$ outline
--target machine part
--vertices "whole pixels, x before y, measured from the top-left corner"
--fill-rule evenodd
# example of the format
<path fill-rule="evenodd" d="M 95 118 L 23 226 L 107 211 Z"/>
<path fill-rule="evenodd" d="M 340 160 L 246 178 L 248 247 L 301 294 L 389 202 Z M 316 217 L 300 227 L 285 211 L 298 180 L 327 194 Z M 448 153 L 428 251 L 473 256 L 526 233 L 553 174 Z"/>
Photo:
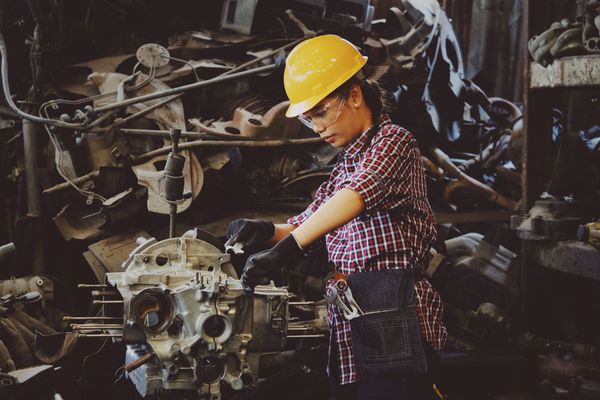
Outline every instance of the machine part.
<path fill-rule="evenodd" d="M 233 135 L 258 139 L 285 138 L 298 138 L 303 128 L 297 119 L 285 117 L 285 113 L 289 105 L 288 101 L 278 104 L 270 109 L 262 116 L 254 114 L 242 108 L 237 108 L 234 113 L 233 120 L 225 122 L 213 122 L 213 127 L 206 126 L 196 119 L 191 119 L 189 122 L 196 127 L 199 131 L 218 136 L 222 135 L 233 136 Z"/>
<path fill-rule="evenodd" d="M 445 190 L 446 199 L 455 188 L 459 186 L 471 189 L 472 191 L 493 202 L 507 209 L 516 211 L 519 208 L 516 202 L 500 194 L 485 184 L 475 179 L 461 171 L 441 149 L 437 148 L 433 148 L 430 152 L 430 159 L 438 165 L 451 176 L 458 180 L 453 183 L 449 184 Z"/>
<path fill-rule="evenodd" d="M 0 341 L 0 371 L 6 372 L 10 372 L 15 370 L 16 368 L 15 364 L 12 358 L 8 349 L 1 339 Z"/>
<path fill-rule="evenodd" d="M 97 278 L 98 282 L 104 282 L 106 272 L 118 272 L 122 271 L 122 261 L 139 245 L 138 240 L 143 241 L 149 239 L 150 235 L 144 231 L 135 231 L 130 233 L 122 233 L 99 241 L 88 246 L 88 251 L 84 252 L 83 255 Z"/>
<path fill-rule="evenodd" d="M 248 76 L 268 72 L 276 68 L 276 64 L 271 64 L 227 75 L 220 76 L 207 80 L 186 85 L 154 93 L 143 95 L 129 99 L 97 107 L 93 110 L 97 113 L 113 110 L 159 98 L 165 97 L 197 89 L 215 84 L 237 79 Z"/>
<path fill-rule="evenodd" d="M 167 161 L 163 172 L 165 181 L 164 186 L 164 198 L 169 204 L 169 237 L 172 238 L 175 236 L 175 220 L 177 212 L 177 205 L 185 199 L 184 190 L 184 175 L 182 174 L 185 162 L 185 157 L 179 153 L 179 140 L 182 132 L 178 129 L 170 129 L 170 136 L 172 149 L 167 158 Z M 187 197 L 192 197 L 190 193 Z"/>
<path fill-rule="evenodd" d="M 596 0 L 587 0 L 585 8 L 584 22 L 582 38 L 585 49 L 591 53 L 600 53 L 600 3 Z"/>
<path fill-rule="evenodd" d="M 458 40 L 450 22 L 445 12 L 438 8 L 435 26 L 437 35 L 433 36 L 427 52 L 426 66 L 427 78 L 421 100 L 429 117 L 434 130 L 449 141 L 455 141 L 460 137 L 462 124 L 467 110 L 471 107 L 475 107 L 474 103 L 470 105 L 465 104 L 464 97 L 468 90 L 469 85 L 474 86 L 465 80 L 465 69 L 462 54 Z M 430 1 L 427 8 L 434 11 L 440 5 L 435 1 Z"/>
<path fill-rule="evenodd" d="M 587 202 L 573 202 L 563 201 L 553 198 L 550 198 L 537 201 L 527 214 L 523 215 L 515 215 L 511 217 L 511 228 L 517 231 L 517 235 L 521 238 L 527 240 L 545 241 L 546 240 L 572 240 L 576 238 L 578 226 L 590 220 L 597 210 L 597 205 Z"/>
<path fill-rule="evenodd" d="M 15 246 L 13 242 L 6 244 L 0 246 L 0 266 L 4 267 L 6 264 L 11 262 L 15 259 L 17 251 Z M 0 295 L 2 295 L 1 291 Z"/>
<path fill-rule="evenodd" d="M 25 293 L 34 292 L 39 293 L 42 297 L 42 303 L 44 306 L 54 301 L 54 284 L 52 280 L 46 277 L 40 276 L 29 276 L 31 277 L 16 278 L 12 278 L 8 280 L 0 280 L 0 298 L 8 295 L 17 296 Z"/>
<path fill-rule="evenodd" d="M 80 205 L 68 204 L 61 209 L 61 210 L 53 219 L 54 223 L 64 239 L 68 241 L 73 239 L 80 240 L 88 240 L 100 236 L 103 232 L 101 228 L 106 224 L 107 218 L 103 213 L 91 210 L 88 208 L 82 208 Z"/>
<path fill-rule="evenodd" d="M 514 326 L 503 310 L 491 303 L 483 303 L 474 311 L 464 311 L 449 304 L 445 304 L 445 316 L 448 326 L 452 327 L 452 333 L 448 339 L 450 344 L 457 350 L 470 352 L 483 348 L 489 349 L 494 348 L 505 348 L 510 342 L 514 333 Z"/>
<path fill-rule="evenodd" d="M 579 225 L 577 232 L 577 239 L 585 243 L 587 243 L 595 247 L 600 250 L 600 222 L 591 222 L 593 223 L 588 223 L 584 225 Z"/>
<path fill-rule="evenodd" d="M 561 21 L 555 22 L 551 25 L 549 29 L 539 35 L 536 35 L 529 39 L 528 44 L 528 49 L 533 59 L 538 63 L 544 66 L 546 66 L 551 63 L 552 57 L 550 50 L 560 35 L 568 29 L 570 24 L 567 19 Z"/>
<path fill-rule="evenodd" d="M 2 340 L 8 349 L 17 369 L 26 368 L 35 365 L 32 353 L 23 337 L 15 326 L 10 320 L 9 318 L 0 318 L 0 340 Z"/>
<path fill-rule="evenodd" d="M 178 99 L 170 102 L 160 107 L 145 115 L 145 117 L 154 121 L 161 127 L 167 129 L 172 128 L 185 129 L 185 119 L 182 100 Z M 122 98 L 116 102 L 128 102 L 123 98 L 127 92 L 128 85 L 126 85 L 132 77 L 117 73 L 92 73 L 88 78 L 91 83 L 96 86 L 101 94 L 119 93 Z M 143 97 L 160 94 L 170 90 L 169 86 L 158 80 L 154 79 L 131 94 Z M 128 114 L 135 114 L 144 111 L 148 108 L 161 103 L 161 100 L 156 100 L 153 98 L 143 102 L 142 101 L 128 104 L 126 109 Z M 115 102 L 115 96 L 107 96 L 94 101 L 94 108 L 102 108 Z M 144 75 L 133 76 L 131 86 L 136 87 L 140 86 L 149 78 Z M 162 97 L 169 97 L 167 96 L 158 96 L 155 98 Z"/>
<path fill-rule="evenodd" d="M 219 27 L 220 30 L 229 30 L 246 35 L 250 35 L 258 0 L 248 0 L 244 1 L 230 0 L 224 0 Z"/>
<path fill-rule="evenodd" d="M 147 203 L 148 211 L 163 214 L 170 214 L 170 205 L 164 201 L 165 189 L 165 181 L 163 171 L 161 164 L 165 163 L 168 157 L 164 155 L 159 155 L 144 163 L 131 166 L 138 179 L 139 184 L 148 188 L 148 198 Z M 190 151 L 183 152 L 185 159 L 183 170 L 183 193 L 192 193 L 192 196 L 186 199 L 178 205 L 178 212 L 184 211 L 191 205 L 192 201 L 200 192 L 202 188 L 204 177 L 203 170 L 198 161 L 194 153 Z"/>
<path fill-rule="evenodd" d="M 446 240 L 445 243 L 448 257 L 453 260 L 454 267 L 464 267 L 475 271 L 508 290 L 516 296 L 518 291 L 516 254 L 503 246 L 495 245 L 487 241 L 484 236 L 478 233 L 472 232 L 458 237 Z"/>
<path fill-rule="evenodd" d="M 140 46 L 136 52 L 136 57 L 140 64 L 141 64 L 147 68 L 159 68 L 165 66 L 169 63 L 170 55 L 169 51 L 164 47 L 158 44 L 154 43 L 149 43 L 144 45 Z"/>
<path fill-rule="evenodd" d="M 534 242 L 529 244 L 528 262 L 566 273 L 597 281 L 600 281 L 600 272 L 597 267 L 600 262 L 600 253 L 597 248 L 579 241 L 567 241 L 549 242 Z"/>
<path fill-rule="evenodd" d="M 380 39 L 390 58 L 396 62 L 404 69 L 413 69 L 416 65 L 417 59 L 427 48 L 431 42 L 438 24 L 438 20 L 441 10 L 436 1 L 420 2 L 412 0 L 402 0 L 401 8 L 395 7 L 391 7 L 388 12 L 385 25 L 386 36 L 393 38 L 391 39 Z"/>
<path fill-rule="evenodd" d="M 122 296 L 124 308 L 123 339 L 127 347 L 125 364 L 136 366 L 127 374 L 142 397 L 150 397 L 160 393 L 190 393 L 198 391 L 202 394 L 211 393 L 211 399 L 221 399 L 221 384 L 226 383 L 234 390 L 242 390 L 257 381 L 260 354 L 283 351 L 288 335 L 288 290 L 271 285 L 257 287 L 253 295 L 246 294 L 230 261 L 230 256 L 222 253 L 220 249 L 198 238 L 196 231 L 189 231 L 181 237 L 167 239 L 159 242 L 154 239 L 143 240 L 123 264 L 124 272 L 106 274 L 107 283 L 114 286 Z M 119 330 L 108 329 L 104 335 L 119 335 Z"/>

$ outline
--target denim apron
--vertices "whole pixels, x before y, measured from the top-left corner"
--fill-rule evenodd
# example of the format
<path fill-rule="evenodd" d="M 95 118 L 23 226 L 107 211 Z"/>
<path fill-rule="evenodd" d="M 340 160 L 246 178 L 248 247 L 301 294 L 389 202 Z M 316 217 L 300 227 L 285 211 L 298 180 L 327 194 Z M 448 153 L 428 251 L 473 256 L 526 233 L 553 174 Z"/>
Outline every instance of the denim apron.
<path fill-rule="evenodd" d="M 388 270 L 359 272 L 348 275 L 348 283 L 354 297 L 364 314 L 350 320 L 352 343 L 356 366 L 358 381 L 365 381 L 408 374 L 421 374 L 427 372 L 427 363 L 416 308 L 414 294 L 414 271 L 405 269 L 390 269 Z"/>

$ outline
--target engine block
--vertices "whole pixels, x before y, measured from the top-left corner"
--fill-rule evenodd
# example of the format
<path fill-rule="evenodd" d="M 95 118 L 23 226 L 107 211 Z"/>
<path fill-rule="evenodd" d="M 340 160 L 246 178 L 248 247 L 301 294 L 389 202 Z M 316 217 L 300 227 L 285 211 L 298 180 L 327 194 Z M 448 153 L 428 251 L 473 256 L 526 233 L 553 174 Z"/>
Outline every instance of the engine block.
<path fill-rule="evenodd" d="M 250 387 L 257 381 L 260 355 L 282 351 L 286 345 L 288 326 L 288 290 L 273 286 L 258 286 L 253 294 L 246 293 L 230 261 L 230 257 L 208 242 L 196 238 L 195 231 L 189 231 L 181 237 L 158 241 L 154 239 L 145 240 L 134 250 L 123 264 L 124 272 L 108 273 L 105 280 L 119 291 L 124 301 L 123 339 L 127 347 L 126 358 L 128 377 L 132 380 L 141 396 L 149 398 L 167 392 L 188 393 L 189 397 L 219 400 L 223 390 L 237 391 Z"/>

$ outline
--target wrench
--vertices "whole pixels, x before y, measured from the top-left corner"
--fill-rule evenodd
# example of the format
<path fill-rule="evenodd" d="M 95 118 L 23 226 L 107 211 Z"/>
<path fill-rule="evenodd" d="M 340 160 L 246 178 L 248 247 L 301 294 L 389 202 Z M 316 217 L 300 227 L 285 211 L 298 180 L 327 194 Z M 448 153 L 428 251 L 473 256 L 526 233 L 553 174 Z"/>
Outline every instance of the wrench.
<path fill-rule="evenodd" d="M 324 296 L 329 304 L 335 304 L 346 319 L 350 320 L 364 314 L 354 299 L 349 288 L 345 282 L 340 280 L 330 287 L 331 291 Z M 347 305 L 342 299 L 339 294 L 341 291 L 345 296 L 349 304 Z"/>

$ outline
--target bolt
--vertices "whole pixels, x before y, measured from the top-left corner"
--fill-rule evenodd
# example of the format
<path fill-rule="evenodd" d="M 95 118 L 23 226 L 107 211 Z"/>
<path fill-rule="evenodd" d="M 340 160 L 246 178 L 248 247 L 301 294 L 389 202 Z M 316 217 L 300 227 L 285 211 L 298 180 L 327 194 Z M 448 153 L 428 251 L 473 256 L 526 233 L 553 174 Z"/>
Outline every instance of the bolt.
<path fill-rule="evenodd" d="M 150 261 L 151 260 L 149 256 L 144 256 L 142 260 L 145 263 L 149 263 Z"/>

